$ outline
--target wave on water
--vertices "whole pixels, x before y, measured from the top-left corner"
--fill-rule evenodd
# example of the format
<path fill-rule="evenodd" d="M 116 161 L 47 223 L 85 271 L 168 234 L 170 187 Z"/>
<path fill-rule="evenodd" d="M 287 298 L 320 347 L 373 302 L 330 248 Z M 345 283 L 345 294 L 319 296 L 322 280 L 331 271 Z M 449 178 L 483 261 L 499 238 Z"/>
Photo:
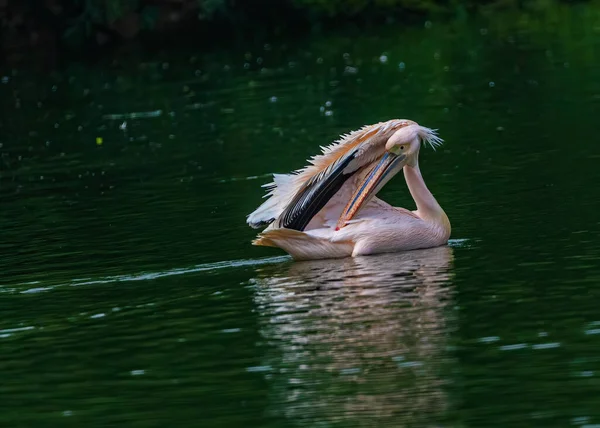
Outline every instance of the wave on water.
<path fill-rule="evenodd" d="M 43 286 L 41 281 L 36 281 L 18 284 L 14 286 L 0 286 L 0 292 L 27 294 L 45 292 L 59 287 L 68 286 L 80 286 L 135 281 L 153 280 L 170 276 L 192 274 L 200 272 L 222 269 L 230 269 L 251 266 L 255 266 L 287 262 L 292 260 L 290 256 L 286 255 L 253 259 L 243 259 L 206 263 L 184 268 L 176 268 L 162 271 L 152 272 L 144 272 L 132 274 L 117 275 L 95 278 L 77 278 L 65 283 Z M 450 239 L 448 245 L 451 247 L 466 247 L 468 239 Z M 23 289 L 23 286 L 30 286 L 35 284 L 35 287 Z"/>

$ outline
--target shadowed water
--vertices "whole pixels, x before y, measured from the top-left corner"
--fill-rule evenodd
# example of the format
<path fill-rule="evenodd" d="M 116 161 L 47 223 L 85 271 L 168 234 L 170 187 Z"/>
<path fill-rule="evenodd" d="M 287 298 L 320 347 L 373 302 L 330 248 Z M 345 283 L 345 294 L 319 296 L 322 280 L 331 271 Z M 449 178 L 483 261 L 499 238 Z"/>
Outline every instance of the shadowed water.
<path fill-rule="evenodd" d="M 358 33 L 341 32 L 255 46 L 251 42 L 211 55 L 178 48 L 165 52 L 130 51 L 93 65 L 71 64 L 60 73 L 3 69 L 0 74 L 0 339 L 0 426 L 208 426 L 212 427 L 593 426 L 600 424 L 600 310 L 600 217 L 597 129 L 600 15 L 592 5 L 577 5 L 528 14 L 498 12 L 486 19 L 425 23 L 422 28 L 387 26 Z M 389 118 L 408 118 L 438 130 L 445 143 L 438 151 L 421 150 L 421 166 L 426 182 L 452 221 L 452 239 L 448 247 L 354 259 L 294 263 L 280 250 L 249 245 L 256 232 L 246 225 L 245 216 L 260 204 L 271 173 L 292 171 L 342 133 Z M 400 175 L 381 192 L 381 198 L 395 205 L 415 208 Z"/>

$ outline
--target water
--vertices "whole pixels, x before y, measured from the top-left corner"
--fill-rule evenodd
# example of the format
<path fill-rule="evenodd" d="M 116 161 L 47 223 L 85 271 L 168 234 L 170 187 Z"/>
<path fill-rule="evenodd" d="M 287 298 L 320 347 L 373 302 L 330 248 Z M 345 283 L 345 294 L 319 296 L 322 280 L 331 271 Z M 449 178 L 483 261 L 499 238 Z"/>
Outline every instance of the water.
<path fill-rule="evenodd" d="M 539 15 L 498 13 L 487 19 L 427 24 L 420 28 L 382 27 L 357 34 L 342 32 L 206 54 L 179 49 L 157 53 L 129 52 L 94 65 L 71 64 L 62 74 L 4 69 L 0 86 L 1 129 L 0 354 L 0 426 L 208 426 L 212 427 L 595 426 L 600 423 L 600 311 L 599 181 L 597 132 L 600 15 L 590 6 L 550 8 Z M 270 173 L 291 171 L 341 133 L 391 117 L 411 118 L 438 131 L 446 142 L 442 149 L 421 151 L 424 178 L 452 221 L 453 233 L 449 247 L 357 259 L 295 263 L 278 250 L 249 245 L 256 232 L 245 225 L 245 216 L 259 204 Z M 382 191 L 384 201 L 413 208 L 400 176 Z"/>

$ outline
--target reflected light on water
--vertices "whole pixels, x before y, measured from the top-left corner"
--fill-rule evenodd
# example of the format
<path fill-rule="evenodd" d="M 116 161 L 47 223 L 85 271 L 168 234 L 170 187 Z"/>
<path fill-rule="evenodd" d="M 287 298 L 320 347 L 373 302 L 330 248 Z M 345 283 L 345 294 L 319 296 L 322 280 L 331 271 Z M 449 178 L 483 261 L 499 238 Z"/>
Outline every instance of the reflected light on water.
<path fill-rule="evenodd" d="M 448 377 L 441 374 L 448 362 L 446 338 L 451 325 L 454 289 L 448 285 L 452 275 L 453 250 L 450 246 L 426 250 L 351 259 L 302 262 L 292 264 L 284 271 L 273 276 L 261 275 L 254 279 L 256 286 L 255 298 L 262 322 L 261 335 L 271 346 L 272 352 L 264 357 L 265 376 L 270 386 L 270 410 L 272 414 L 312 426 L 327 426 L 331 423 L 343 423 L 344 427 L 369 425 L 373 417 L 396 426 L 437 421 L 444 416 L 448 406 L 444 385 Z"/>

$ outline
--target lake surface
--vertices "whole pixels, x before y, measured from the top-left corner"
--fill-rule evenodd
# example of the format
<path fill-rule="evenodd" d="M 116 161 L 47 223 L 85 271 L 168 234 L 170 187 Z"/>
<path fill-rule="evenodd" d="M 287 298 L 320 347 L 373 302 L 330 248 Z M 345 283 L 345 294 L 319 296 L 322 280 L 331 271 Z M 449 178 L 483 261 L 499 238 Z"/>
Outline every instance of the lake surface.
<path fill-rule="evenodd" d="M 600 151 L 597 138 L 600 103 L 600 12 L 584 5 L 519 15 L 503 12 L 486 18 L 405 28 L 397 24 L 359 32 L 344 32 L 233 48 L 226 52 L 204 54 L 181 48 L 158 53 L 126 52 L 93 65 L 71 64 L 62 72 L 3 69 L 0 87 L 0 224 L 3 234 L 0 244 L 0 426 L 390 427 L 415 426 L 533 427 L 600 426 Z M 249 245 L 257 231 L 247 227 L 244 217 L 260 204 L 271 173 L 292 171 L 340 134 L 389 118 L 408 118 L 438 130 L 445 143 L 439 150 L 421 150 L 421 167 L 427 184 L 450 217 L 454 229 L 449 247 L 345 260 L 294 263 L 280 250 Z M 401 175 L 388 184 L 380 196 L 391 204 L 414 208 Z"/>

